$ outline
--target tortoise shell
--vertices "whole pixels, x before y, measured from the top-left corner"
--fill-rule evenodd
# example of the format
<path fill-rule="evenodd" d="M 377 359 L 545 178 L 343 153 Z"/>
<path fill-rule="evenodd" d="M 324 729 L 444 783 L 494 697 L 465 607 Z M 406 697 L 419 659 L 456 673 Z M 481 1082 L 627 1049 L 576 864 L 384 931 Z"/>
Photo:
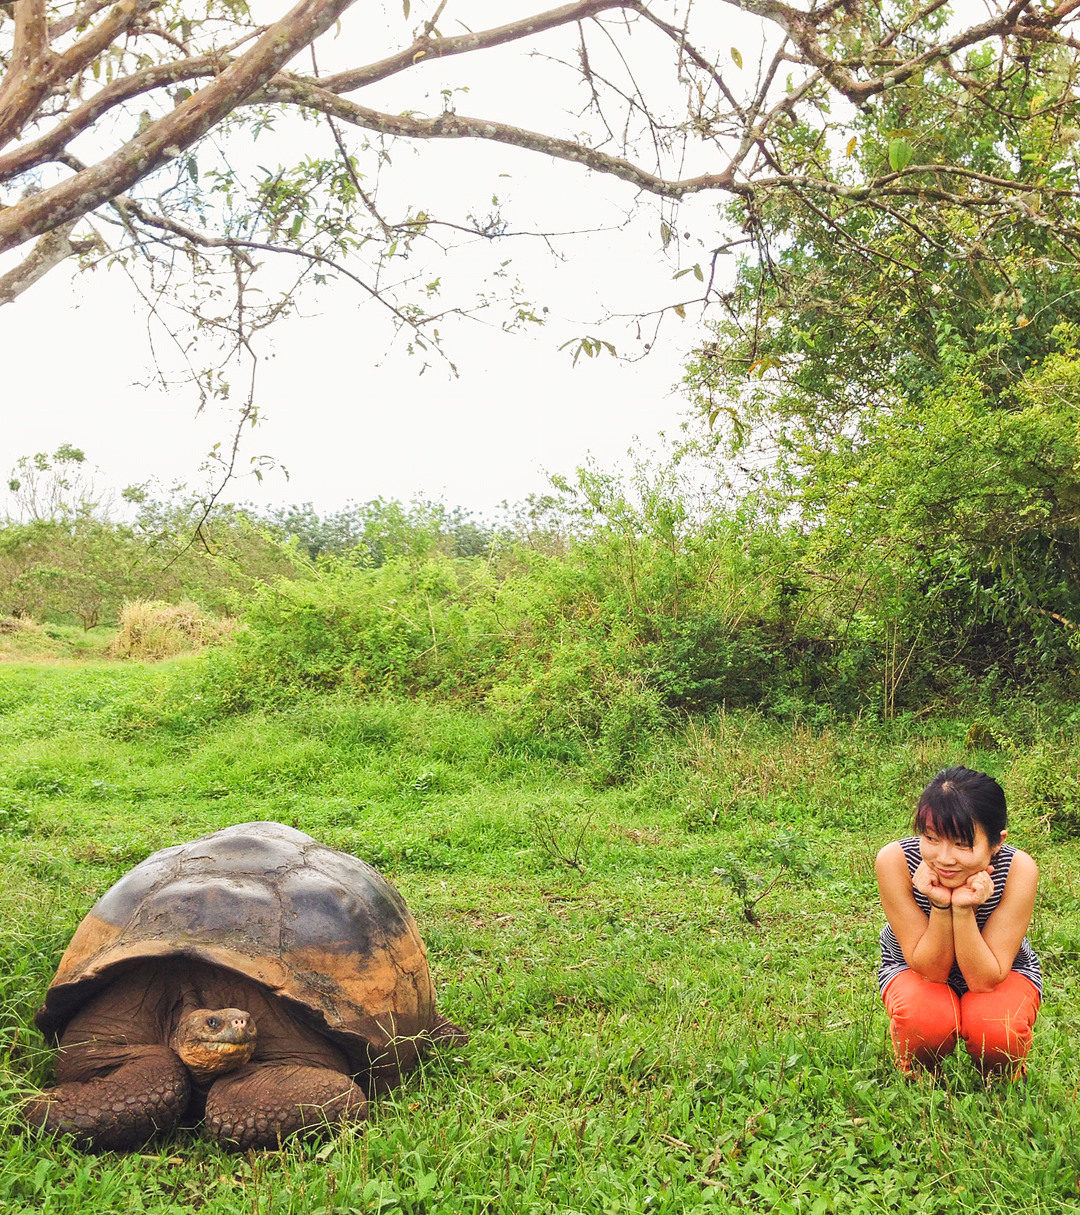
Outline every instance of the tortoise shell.
<path fill-rule="evenodd" d="M 151 854 L 105 893 L 75 931 L 35 1021 L 47 1038 L 58 1040 L 72 1014 L 124 966 L 149 959 L 183 956 L 219 965 L 257 982 L 284 1001 L 292 1012 L 345 1047 L 357 1071 L 376 1062 L 411 1067 L 436 1019 L 434 991 L 423 943 L 413 918 L 397 890 L 368 863 L 319 843 L 298 830 L 270 821 L 236 826 Z"/>

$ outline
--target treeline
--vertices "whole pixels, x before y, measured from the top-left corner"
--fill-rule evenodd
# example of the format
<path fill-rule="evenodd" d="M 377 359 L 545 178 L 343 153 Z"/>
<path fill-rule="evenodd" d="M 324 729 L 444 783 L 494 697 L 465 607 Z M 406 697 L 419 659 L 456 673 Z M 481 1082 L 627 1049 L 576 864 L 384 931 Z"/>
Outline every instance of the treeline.
<path fill-rule="evenodd" d="M 86 461 L 82 452 L 65 444 L 52 456 L 40 454 L 20 462 L 52 476 L 38 477 L 34 497 L 23 494 L 21 516 L 0 520 L 0 614 L 56 623 L 78 622 L 85 629 L 114 624 L 124 603 L 136 600 L 191 602 L 220 615 L 238 611 L 246 593 L 273 578 L 309 576 L 315 561 L 342 556 L 376 569 L 390 556 L 435 549 L 462 558 L 486 552 L 494 533 L 460 509 L 429 502 L 403 503 L 377 499 L 322 516 L 308 503 L 261 512 L 249 505 L 213 504 L 181 493 L 157 500 L 134 488 L 123 491 L 128 519 L 116 521 L 114 501 L 90 493 L 70 470 Z M 14 475 L 8 485 L 24 486 Z"/>
<path fill-rule="evenodd" d="M 641 761 L 657 729 L 677 714 L 751 705 L 775 715 L 810 719 L 859 713 L 880 717 L 1025 689 L 1065 696 L 1076 690 L 1075 546 L 1057 509 L 1036 507 L 1065 482 L 1078 444 L 1046 403 L 1063 393 L 1065 363 L 1033 384 L 1030 412 L 1012 411 L 1009 429 L 984 427 L 948 444 L 928 433 L 881 448 L 875 475 L 832 495 L 811 522 L 772 481 L 722 496 L 697 490 L 688 455 L 620 477 L 590 467 L 489 525 L 441 504 L 374 501 L 321 517 L 309 504 L 264 514 L 236 506 L 216 506 L 204 520 L 199 503 L 141 501 L 133 522 L 113 523 L 86 509 L 0 528 L 0 613 L 106 620 L 126 599 L 186 600 L 241 619 L 234 642 L 207 661 L 208 696 L 224 710 L 245 710 L 320 691 L 347 689 L 362 695 L 430 696 L 481 705 L 501 718 L 506 736 L 572 742 L 614 775 Z M 1001 486 L 990 469 L 1010 452 L 1019 472 Z M 964 498 L 944 508 L 946 477 Z M 926 455 L 932 443 L 948 454 L 935 466 Z M 1049 467 L 1045 440 L 1052 431 L 1056 472 Z M 1037 462 L 1042 478 L 1019 475 Z M 988 545 L 1001 530 L 1009 547 Z"/>

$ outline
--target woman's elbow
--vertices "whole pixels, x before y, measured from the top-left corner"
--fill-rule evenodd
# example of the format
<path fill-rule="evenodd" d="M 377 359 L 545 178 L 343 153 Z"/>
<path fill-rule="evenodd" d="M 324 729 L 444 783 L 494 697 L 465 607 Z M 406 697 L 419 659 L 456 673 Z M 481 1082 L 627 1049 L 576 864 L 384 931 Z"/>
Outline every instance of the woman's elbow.
<path fill-rule="evenodd" d="M 912 963 L 910 968 L 925 979 L 931 982 L 942 983 L 946 982 L 951 972 L 951 965 L 944 967 L 940 965 L 923 965 Z"/>
<path fill-rule="evenodd" d="M 991 976 L 983 976 L 973 979 L 966 979 L 968 989 L 975 994 L 988 994 L 994 991 L 1007 977 L 1009 972 L 1005 971 L 995 977 Z"/>

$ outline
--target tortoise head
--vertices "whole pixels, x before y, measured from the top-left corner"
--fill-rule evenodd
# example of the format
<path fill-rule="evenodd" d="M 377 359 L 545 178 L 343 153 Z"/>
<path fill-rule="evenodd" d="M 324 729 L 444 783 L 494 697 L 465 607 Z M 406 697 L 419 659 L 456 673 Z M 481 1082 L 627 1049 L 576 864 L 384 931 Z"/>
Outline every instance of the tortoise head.
<path fill-rule="evenodd" d="M 208 1080 L 237 1069 L 249 1061 L 254 1051 L 256 1042 L 256 1027 L 253 1018 L 246 1011 L 234 1008 L 214 1009 L 199 1008 L 188 1011 L 181 1017 L 170 1044 L 196 1080 Z"/>

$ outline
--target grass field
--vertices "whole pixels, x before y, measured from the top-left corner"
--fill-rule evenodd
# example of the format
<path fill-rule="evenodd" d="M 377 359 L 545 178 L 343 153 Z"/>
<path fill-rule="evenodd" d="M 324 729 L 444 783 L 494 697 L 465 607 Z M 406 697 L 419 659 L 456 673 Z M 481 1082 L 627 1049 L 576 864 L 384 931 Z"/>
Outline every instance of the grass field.
<path fill-rule="evenodd" d="M 398 1092 L 379 1101 L 372 1121 L 324 1143 L 247 1156 L 227 1156 L 186 1132 L 133 1155 L 86 1156 L 5 1123 L 0 1146 L 0 1212 L 388 1213 L 773 1211 L 778 1212 L 1075 1212 L 1080 1202 L 1079 902 L 1077 750 L 1070 730 L 1022 705 L 975 723 L 969 716 L 811 729 L 722 714 L 659 745 L 629 784 L 602 785 L 588 764 L 546 754 L 542 742 L 508 742 L 485 718 L 445 707 L 322 696 L 276 713 L 220 716 L 190 660 L 160 664 L 0 667 L 0 1080 L 10 1113 L 17 1093 L 48 1078 L 49 1057 L 30 1023 L 69 935 L 99 894 L 148 852 L 237 822 L 278 819 L 374 863 L 401 889 L 424 934 L 445 1013 L 471 1030 L 470 1045 L 434 1058 Z M 905 833 L 916 794 L 937 768 L 960 761 L 1000 776 L 1014 809 L 1010 840 L 1034 853 L 1043 873 L 1032 936 L 1048 983 L 1026 1085 L 985 1087 L 965 1058 L 950 1061 L 937 1081 L 902 1082 L 892 1070 L 874 978 L 880 917 L 871 863 L 879 845 Z"/>

